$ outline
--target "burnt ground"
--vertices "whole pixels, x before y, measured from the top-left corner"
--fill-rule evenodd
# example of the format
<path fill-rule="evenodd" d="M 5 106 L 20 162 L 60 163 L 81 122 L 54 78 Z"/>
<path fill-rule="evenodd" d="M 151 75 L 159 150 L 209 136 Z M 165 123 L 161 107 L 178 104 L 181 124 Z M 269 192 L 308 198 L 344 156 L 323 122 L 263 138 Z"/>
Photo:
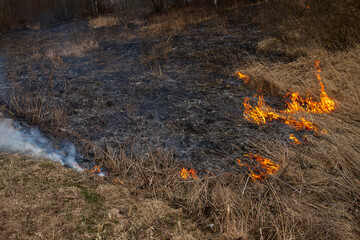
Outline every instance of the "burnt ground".
<path fill-rule="evenodd" d="M 241 20 L 227 15 L 195 25 L 186 27 L 184 31 L 159 34 L 153 34 L 140 24 L 130 24 L 96 29 L 90 28 L 86 20 L 41 29 L 37 31 L 25 30 L 0 36 L 0 62 L 3 76 L 1 102 L 10 107 L 11 95 L 48 91 L 51 84 L 51 100 L 54 105 L 65 106 L 66 127 L 62 126 L 51 132 L 51 120 L 44 115 L 45 121 L 42 129 L 61 137 L 65 137 L 79 146 L 79 140 L 67 129 L 73 129 L 83 138 L 103 146 L 107 143 L 115 146 L 119 144 L 132 146 L 138 153 L 145 152 L 150 148 L 160 148 L 173 152 L 176 157 L 199 169 L 223 170 L 235 165 L 235 159 L 249 151 L 256 151 L 254 143 L 261 139 L 288 142 L 290 128 L 278 123 L 265 127 L 257 126 L 246 121 L 243 116 L 243 99 L 254 95 L 234 74 L 236 68 L 241 68 L 246 62 L 247 57 L 262 58 L 256 50 L 257 43 L 265 36 L 249 18 L 245 15 Z M 62 56 L 52 60 L 44 55 L 51 49 L 56 50 L 75 44 L 79 44 L 93 39 L 99 46 L 88 51 L 81 56 Z M 280 106 L 282 100 L 266 98 L 268 104 Z"/>

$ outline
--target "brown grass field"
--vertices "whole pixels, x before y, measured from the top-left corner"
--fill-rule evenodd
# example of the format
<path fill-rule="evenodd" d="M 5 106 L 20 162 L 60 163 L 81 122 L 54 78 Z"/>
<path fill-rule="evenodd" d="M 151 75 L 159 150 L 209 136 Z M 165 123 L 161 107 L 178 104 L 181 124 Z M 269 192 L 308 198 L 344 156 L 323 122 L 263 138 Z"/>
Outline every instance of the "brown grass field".
<path fill-rule="evenodd" d="M 251 144 L 259 153 L 272 159 L 281 166 L 278 173 L 260 181 L 252 181 L 245 173 L 236 171 L 188 180 L 182 179 L 179 174 L 180 165 L 176 158 L 170 153 L 158 148 L 147 150 L 142 154 L 131 153 L 121 148 L 101 147 L 82 136 L 78 136 L 85 149 L 92 149 L 96 160 L 112 172 L 112 178 L 102 178 L 87 171 L 79 173 L 44 160 L 32 160 L 20 155 L 0 154 L 0 239 L 235 239 L 360 239 L 360 51 L 357 4 L 349 7 L 344 1 L 339 1 L 339 15 L 327 11 L 330 6 L 311 5 L 307 11 L 307 1 L 265 1 L 255 5 L 227 5 L 218 11 L 195 7 L 173 9 L 167 12 L 150 16 L 141 27 L 143 35 L 174 35 L 209 20 L 218 21 L 220 26 L 216 30 L 224 32 L 231 27 L 231 21 L 224 21 L 223 14 L 253 7 L 259 8 L 260 14 L 252 19 L 265 34 L 265 38 L 256 44 L 257 57 L 248 55 L 246 63 L 240 65 L 236 62 L 220 71 L 232 77 L 237 70 L 251 78 L 245 89 L 254 94 L 260 92 L 269 98 L 282 99 L 290 89 L 299 92 L 302 97 L 308 93 L 313 96 L 319 96 L 319 87 L 314 72 L 314 61 L 320 61 L 322 79 L 326 91 L 335 102 L 335 111 L 327 114 L 309 114 L 305 115 L 322 129 L 326 129 L 327 134 L 308 136 L 309 144 L 293 145 L 256 135 Z M 89 39 L 87 43 L 79 43 L 64 49 L 51 49 L 46 56 L 56 62 L 59 57 L 73 55 L 80 57 L 99 47 L 96 39 Z M 108 28 L 124 23 L 113 17 L 102 17 L 88 21 L 92 28 Z M 162 52 L 158 55 L 144 57 L 143 62 L 154 64 L 160 55 L 165 59 L 170 51 L 166 41 L 157 46 Z M 155 64 L 153 78 L 162 78 L 162 69 Z M 286 56 L 292 61 L 273 61 L 272 55 Z M 66 125 L 63 114 L 54 116 L 61 125 Z M 15 115 L 22 110 L 12 108 L 5 110 Z M 259 126 L 259 131 L 266 131 L 267 125 Z M 18 108 L 25 106 L 15 102 Z M 37 109 L 34 113 L 42 116 Z M 318 1 L 324 4 L 329 1 Z"/>

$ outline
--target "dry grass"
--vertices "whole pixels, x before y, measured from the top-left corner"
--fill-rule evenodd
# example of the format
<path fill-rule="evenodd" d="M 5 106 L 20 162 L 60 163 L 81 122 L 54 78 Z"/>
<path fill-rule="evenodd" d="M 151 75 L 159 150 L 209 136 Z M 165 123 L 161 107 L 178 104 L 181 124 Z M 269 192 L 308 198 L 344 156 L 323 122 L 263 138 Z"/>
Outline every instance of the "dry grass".
<path fill-rule="evenodd" d="M 147 24 L 143 28 L 147 33 L 152 34 L 157 34 L 167 32 L 176 32 L 184 30 L 186 27 L 203 22 L 212 18 L 216 17 L 216 13 L 212 10 L 202 7 L 196 7 L 192 8 L 169 9 L 166 13 L 151 16 Z"/>
<path fill-rule="evenodd" d="M 272 95 L 278 95 L 283 96 L 290 88 L 305 95 L 306 91 L 310 91 L 311 95 L 315 96 L 319 95 L 319 89 L 318 82 L 314 73 L 314 64 L 315 60 L 320 60 L 322 69 L 321 75 L 324 80 L 325 87 L 330 96 L 337 100 L 340 108 L 347 106 L 351 106 L 346 112 L 356 112 L 359 101 L 360 88 L 358 86 L 360 75 L 358 68 L 358 63 L 360 60 L 360 45 L 356 45 L 355 47 L 347 51 L 335 52 L 328 51 L 320 46 L 307 49 L 290 49 L 291 53 L 297 50 L 304 52 L 306 51 L 305 56 L 297 58 L 296 60 L 288 63 L 266 61 L 266 60 L 257 61 L 249 59 L 247 67 L 238 70 L 251 76 L 250 86 L 255 90 L 262 89 Z M 272 49 L 264 48 L 265 41 L 259 43 L 260 47 L 265 51 L 272 51 L 274 44 L 268 46 Z M 285 45 L 283 49 L 286 54 L 287 52 Z"/>
<path fill-rule="evenodd" d="M 27 24 L 26 27 L 32 30 L 36 31 L 40 30 L 41 26 L 40 23 L 35 23 L 31 24 Z"/>
<path fill-rule="evenodd" d="M 53 57 L 51 62 L 52 64 L 49 68 L 43 67 L 41 70 L 44 78 L 40 80 L 36 77 L 35 72 L 29 65 L 27 70 L 31 73 L 29 79 L 35 79 L 34 84 L 36 91 L 28 91 L 27 87 L 19 83 L 12 79 L 12 83 L 14 88 L 9 103 L 8 110 L 8 114 L 23 117 L 28 123 L 37 125 L 56 135 L 61 136 L 62 128 L 67 128 L 67 115 L 65 106 L 67 90 L 66 87 L 66 81 L 62 76 L 63 71 L 67 66 L 61 59 L 60 57 Z M 63 89 L 63 93 L 60 102 L 56 102 L 53 93 L 53 89 L 54 83 L 60 84 Z"/>
<path fill-rule="evenodd" d="M 330 50 L 345 49 L 354 46 L 354 42 L 358 42 L 360 31 L 359 25 L 360 21 L 360 2 L 356 0 L 345 0 L 333 1 L 329 0 L 307 1 L 290 0 L 286 1 L 278 0 L 269 0 L 266 7 L 261 9 L 261 14 L 256 18 L 261 22 L 263 26 L 270 34 L 289 46 L 292 45 L 296 47 L 301 46 L 309 47 L 316 43 Z"/>
<path fill-rule="evenodd" d="M 165 202 L 140 196 L 125 187 L 115 184 L 110 184 L 99 177 L 90 173 L 77 173 L 68 169 L 64 169 L 61 165 L 46 161 L 38 161 L 28 160 L 20 156 L 0 154 L 0 204 L 1 212 L 0 221 L 1 225 L 0 238 L 5 239 L 206 239 L 207 237 L 183 214 L 181 210 L 172 208 Z"/>
<path fill-rule="evenodd" d="M 360 130 L 355 120 L 350 116 L 358 116 L 340 109 L 340 112 L 329 116 L 320 116 L 316 117 L 322 127 L 328 130 L 329 134 L 319 138 L 314 137 L 310 139 L 312 145 L 301 147 L 293 147 L 280 142 L 272 142 L 267 139 L 254 139 L 255 146 L 261 154 L 275 160 L 282 166 L 278 175 L 262 182 L 250 182 L 247 176 L 236 172 L 198 180 L 188 181 L 181 180 L 178 173 L 180 167 L 176 165 L 176 159 L 160 150 L 156 150 L 141 157 L 130 154 L 123 150 L 107 148 L 106 152 L 98 148 L 96 153 L 97 159 L 114 172 L 119 179 L 124 179 L 134 191 L 156 199 L 160 199 L 182 209 L 203 229 L 212 233 L 212 239 L 260 239 L 264 238 L 295 239 L 357 239 L 360 232 L 358 224 L 359 218 L 359 201 L 360 193 L 358 189 L 359 183 L 359 148 Z"/>
<path fill-rule="evenodd" d="M 112 16 L 101 16 L 90 20 L 89 22 L 89 26 L 93 28 L 108 27 L 115 26 L 120 24 L 120 20 L 116 17 Z"/>
<path fill-rule="evenodd" d="M 55 46 L 47 51 L 45 54 L 45 56 L 51 59 L 62 56 L 71 56 L 82 57 L 87 53 L 99 47 L 98 43 L 95 40 L 89 39 L 85 41 L 80 43 L 69 43 L 64 46 Z"/>
<path fill-rule="evenodd" d="M 359 115 L 360 75 L 359 67 L 360 57 L 360 45 L 356 45 L 354 48 L 340 52 L 331 52 L 321 47 L 303 49 L 300 45 L 299 49 L 289 49 L 291 55 L 295 50 L 305 52 L 306 56 L 289 63 L 250 60 L 248 66 L 239 70 L 243 73 L 252 76 L 249 85 L 256 92 L 260 90 L 270 95 L 283 96 L 290 88 L 305 96 L 307 89 L 312 96 L 318 96 L 320 92 L 313 66 L 316 59 L 321 61 L 323 83 L 327 92 L 336 102 L 336 111 L 328 115 L 312 116 L 315 122 L 328 131 L 328 134 L 318 138 L 312 137 L 310 146 L 291 147 L 268 141 L 264 139 L 257 141 L 257 148 L 261 149 L 266 154 L 281 161 L 284 170 L 277 177 L 279 181 L 277 185 L 286 184 L 293 193 L 287 192 L 277 186 L 272 186 L 276 204 L 280 207 L 278 213 L 273 213 L 272 217 L 278 220 L 282 219 L 283 232 L 275 234 L 282 238 L 319 239 L 355 239 L 360 235 L 359 223 L 359 201 L 360 193 L 359 189 L 360 163 L 359 143 L 360 135 Z M 265 44 L 270 39 L 260 43 L 259 49 L 272 51 L 280 47 L 273 44 Z M 283 46 L 282 50 L 286 53 L 287 49 Z"/>

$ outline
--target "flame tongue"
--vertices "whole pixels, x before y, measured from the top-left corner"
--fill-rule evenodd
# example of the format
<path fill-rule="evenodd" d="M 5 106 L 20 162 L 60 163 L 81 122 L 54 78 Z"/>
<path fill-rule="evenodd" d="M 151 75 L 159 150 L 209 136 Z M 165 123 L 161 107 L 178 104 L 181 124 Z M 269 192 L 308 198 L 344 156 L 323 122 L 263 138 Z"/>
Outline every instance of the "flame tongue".
<path fill-rule="evenodd" d="M 299 112 L 318 113 L 328 113 L 336 109 L 334 108 L 335 103 L 328 95 L 325 91 L 325 88 L 322 82 L 321 75 L 320 77 L 321 70 L 320 65 L 320 61 L 315 61 L 315 75 L 319 82 L 321 94 L 320 92 L 320 102 L 315 101 L 308 95 L 306 99 L 304 100 L 301 96 L 300 98 L 299 93 L 295 92 L 287 94 L 291 96 L 288 98 L 292 101 L 289 103 L 287 103 L 287 109 L 282 113 L 288 113 L 286 114 Z"/>
<path fill-rule="evenodd" d="M 100 176 L 105 176 L 105 174 L 101 171 L 101 167 L 97 165 L 95 165 L 94 168 L 90 169 L 90 171 Z"/>
<path fill-rule="evenodd" d="M 334 101 L 329 97 L 325 91 L 325 88 L 322 82 L 321 75 L 320 77 L 321 70 L 320 65 L 320 61 L 315 61 L 315 74 L 319 82 L 320 88 L 321 86 L 320 102 L 312 102 L 309 96 L 306 100 L 307 105 L 309 106 L 308 111 L 308 112 L 319 113 L 327 113 L 332 111 L 335 110 L 334 104 L 335 105 Z"/>
<path fill-rule="evenodd" d="M 238 78 L 240 79 L 244 79 L 243 80 L 246 85 L 250 80 L 249 76 L 243 74 L 239 72 L 235 72 L 238 74 Z"/>
<path fill-rule="evenodd" d="M 197 175 L 196 171 L 194 169 L 190 169 L 188 170 L 184 168 L 179 172 L 182 178 L 185 179 L 191 178 L 195 179 L 199 179 L 199 177 Z"/>
<path fill-rule="evenodd" d="M 250 179 L 251 177 L 254 181 L 258 180 L 262 180 L 268 177 L 268 175 L 272 175 L 277 173 L 280 166 L 276 164 L 270 160 L 266 158 L 261 157 L 260 155 L 249 153 L 250 154 L 246 154 L 243 156 L 249 157 L 252 161 L 252 163 L 250 164 L 242 162 L 240 159 L 237 159 L 239 166 L 247 168 Z"/>
<path fill-rule="evenodd" d="M 244 105 L 245 109 L 244 114 L 246 119 L 257 124 L 265 124 L 266 122 L 270 122 L 276 120 L 283 122 L 288 125 L 295 129 L 300 130 L 302 129 L 318 131 L 318 129 L 316 125 L 303 117 L 299 119 L 296 119 L 290 115 L 283 114 L 279 113 L 275 110 L 273 110 L 268 106 L 265 103 L 263 96 L 259 96 L 259 100 L 258 101 L 257 106 L 254 107 L 249 104 L 249 99 L 247 98 L 244 99 Z"/>
<path fill-rule="evenodd" d="M 298 145 L 302 143 L 296 138 L 294 134 L 290 134 L 289 138 L 293 141 L 293 144 Z"/>
<path fill-rule="evenodd" d="M 256 107 L 251 106 L 248 102 L 249 102 L 249 98 L 245 98 L 244 100 L 245 114 L 245 118 L 250 121 L 254 122 L 258 124 L 264 124 L 268 121 L 271 121 L 275 119 L 279 119 L 280 115 L 275 112 L 268 106 L 265 103 L 263 96 L 259 96 L 259 99 Z"/>

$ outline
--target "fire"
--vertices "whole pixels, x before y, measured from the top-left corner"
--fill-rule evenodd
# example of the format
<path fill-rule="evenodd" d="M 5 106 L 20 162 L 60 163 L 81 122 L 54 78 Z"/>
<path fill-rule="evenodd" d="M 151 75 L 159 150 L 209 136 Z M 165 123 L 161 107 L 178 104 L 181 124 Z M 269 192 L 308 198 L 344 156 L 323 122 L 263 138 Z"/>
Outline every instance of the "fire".
<path fill-rule="evenodd" d="M 235 72 L 239 75 L 238 77 L 239 79 L 243 79 L 243 80 L 246 85 L 250 80 L 250 78 L 246 75 L 243 74 L 239 72 Z"/>
<path fill-rule="evenodd" d="M 114 182 L 118 184 L 123 184 L 124 182 L 119 180 L 113 179 L 113 183 Z"/>
<path fill-rule="evenodd" d="M 249 121 L 256 122 L 254 123 L 260 124 L 264 124 L 268 121 L 271 121 L 280 117 L 280 115 L 275 112 L 268 106 L 266 104 L 264 100 L 263 96 L 259 96 L 259 99 L 256 107 L 251 106 L 248 102 L 249 102 L 249 98 L 245 98 L 243 103 L 245 108 L 245 118 Z"/>
<path fill-rule="evenodd" d="M 302 129 L 318 131 L 318 129 L 316 125 L 303 117 L 298 120 L 289 115 L 283 114 L 280 112 L 275 111 L 277 110 L 272 110 L 265 102 L 263 96 L 259 96 L 259 100 L 258 101 L 257 106 L 253 107 L 249 102 L 249 98 L 245 98 L 243 104 L 245 108 L 244 114 L 246 119 L 257 124 L 264 124 L 271 121 L 277 120 L 283 122 L 288 125 L 295 129 L 300 130 Z"/>
<path fill-rule="evenodd" d="M 215 176 L 215 174 L 211 172 L 206 169 L 205 170 L 208 174 L 208 176 Z"/>
<path fill-rule="evenodd" d="M 293 114 L 300 113 L 329 113 L 335 109 L 334 102 L 327 94 L 320 75 L 321 71 L 320 65 L 320 61 L 315 61 L 315 74 L 319 82 L 321 92 L 320 97 L 320 103 L 314 100 L 308 95 L 305 100 L 300 96 L 298 92 L 290 92 L 285 95 L 290 101 L 287 101 L 287 108 L 282 111 L 277 111 L 270 108 L 265 102 L 263 96 L 259 96 L 258 104 L 254 107 L 248 103 L 250 99 L 245 98 L 243 104 L 245 108 L 244 114 L 246 119 L 257 124 L 264 124 L 271 121 L 276 120 L 283 122 L 288 125 L 295 129 L 300 130 L 302 129 L 307 130 L 319 131 L 318 127 L 313 123 L 309 120 L 302 117 L 298 119 L 293 117 Z M 323 131 L 324 134 L 326 131 Z"/>
<path fill-rule="evenodd" d="M 243 156 L 249 157 L 252 161 L 252 163 L 250 164 L 242 162 L 240 159 L 237 159 L 238 163 L 239 166 L 247 168 L 250 179 L 251 177 L 253 181 L 260 180 L 266 179 L 268 175 L 273 175 L 277 173 L 280 166 L 276 164 L 270 160 L 266 158 L 261 157 L 260 155 L 249 153 L 250 154 L 246 154 Z"/>
<path fill-rule="evenodd" d="M 289 138 L 293 141 L 292 143 L 296 145 L 298 145 L 302 143 L 293 135 L 295 134 L 290 134 Z"/>
<path fill-rule="evenodd" d="M 309 105 L 308 110 L 309 112 L 318 113 L 327 113 L 332 111 L 335 110 L 335 106 L 334 108 L 335 103 L 327 94 L 325 91 L 325 88 L 322 82 L 321 75 L 320 77 L 321 70 L 320 65 L 320 61 L 315 61 L 315 74 L 319 82 L 319 84 L 321 88 L 321 92 L 320 97 L 321 101 L 319 103 L 315 102 L 311 102 L 311 99 L 308 97 L 306 100 L 308 107 Z"/>
<path fill-rule="evenodd" d="M 320 86 L 320 102 L 315 101 L 308 95 L 304 100 L 297 92 L 289 93 L 285 96 L 289 96 L 291 103 L 287 102 L 287 109 L 282 112 L 286 113 L 306 112 L 309 113 L 328 113 L 335 110 L 335 103 L 328 95 L 325 91 L 325 88 L 322 82 L 322 79 L 320 75 L 321 71 L 320 65 L 320 61 L 315 61 L 315 74 Z"/>
<path fill-rule="evenodd" d="M 196 171 L 194 169 L 190 169 L 188 170 L 184 168 L 180 171 L 179 172 L 180 174 L 183 179 L 193 178 L 194 179 L 199 179 L 199 177 L 197 175 Z"/>
<path fill-rule="evenodd" d="M 101 173 L 100 166 L 95 165 L 93 169 L 90 169 L 91 172 L 96 173 Z"/>

